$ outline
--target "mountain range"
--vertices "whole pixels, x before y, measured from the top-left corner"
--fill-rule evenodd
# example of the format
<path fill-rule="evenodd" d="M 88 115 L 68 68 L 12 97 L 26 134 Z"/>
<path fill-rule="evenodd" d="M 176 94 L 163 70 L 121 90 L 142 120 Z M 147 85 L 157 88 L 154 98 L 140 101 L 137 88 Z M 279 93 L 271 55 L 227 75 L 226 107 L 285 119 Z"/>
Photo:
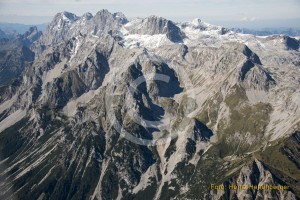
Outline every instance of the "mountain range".
<path fill-rule="evenodd" d="M 43 32 L 45 30 L 49 23 L 45 23 L 41 24 L 31 25 L 16 23 L 8 23 L 0 22 L 0 29 L 5 32 L 9 34 L 13 33 L 16 34 L 24 34 L 29 29 L 34 26 L 36 26 L 38 29 L 39 30 Z M 1 35 L 0 37 L 1 39 Z"/>
<path fill-rule="evenodd" d="M 251 34 L 261 36 L 266 36 L 278 34 L 282 34 L 294 37 L 295 36 L 299 36 L 300 34 L 300 29 L 294 28 L 267 28 L 261 29 L 255 30 L 257 29 L 241 28 L 232 28 L 231 30 L 235 32 L 237 32 L 247 34 Z"/>
<path fill-rule="evenodd" d="M 156 16 L 128 20 L 124 14 L 101 10 L 94 15 L 87 13 L 81 16 L 66 12 L 57 13 L 43 33 L 34 28 L 15 39 L 1 39 L 0 54 L 0 115 L 0 199 L 63 199 L 90 199 L 94 200 L 119 199 L 300 199 L 300 65 L 299 38 L 282 35 L 260 36 L 238 33 L 223 27 L 209 24 L 197 19 L 182 24 Z M 269 186 L 286 189 L 256 189 L 250 186 Z M 239 185 L 245 189 L 231 189 Z"/>

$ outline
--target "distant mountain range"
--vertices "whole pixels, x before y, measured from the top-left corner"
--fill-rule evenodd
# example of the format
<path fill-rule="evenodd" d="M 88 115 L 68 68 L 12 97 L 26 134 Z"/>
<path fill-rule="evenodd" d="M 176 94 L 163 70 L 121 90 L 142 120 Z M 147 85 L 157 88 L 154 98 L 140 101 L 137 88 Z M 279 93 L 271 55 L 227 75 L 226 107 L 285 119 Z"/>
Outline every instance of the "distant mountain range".
<path fill-rule="evenodd" d="M 30 27 L 35 26 L 36 26 L 38 30 L 43 31 L 44 31 L 49 23 L 45 23 L 36 25 L 28 25 L 16 23 L 0 23 L 0 29 L 5 32 L 10 33 L 14 33 L 14 32 L 19 34 L 23 34 L 27 31 L 28 31 Z"/>
<path fill-rule="evenodd" d="M 278 28 L 273 28 L 253 29 L 247 28 L 233 27 L 235 28 L 230 28 L 228 29 L 238 33 L 250 34 L 259 36 L 263 36 L 279 34 L 283 34 L 289 36 L 300 36 L 300 27 L 299 29 L 286 27 Z M 0 29 L 5 32 L 10 34 L 15 33 L 22 34 L 26 32 L 30 27 L 35 26 L 36 26 L 39 31 L 45 31 L 50 22 L 49 23 L 45 23 L 36 25 L 28 25 L 16 23 L 0 23 Z M 1 37 L 1 31 L 0 33 L 0 39 Z"/>
<path fill-rule="evenodd" d="M 286 28 L 267 28 L 261 29 L 255 30 L 257 29 L 239 28 L 231 28 L 230 30 L 234 31 L 235 32 L 247 34 L 250 34 L 258 36 L 263 36 L 274 35 L 283 34 L 289 36 L 300 36 L 300 29 Z"/>

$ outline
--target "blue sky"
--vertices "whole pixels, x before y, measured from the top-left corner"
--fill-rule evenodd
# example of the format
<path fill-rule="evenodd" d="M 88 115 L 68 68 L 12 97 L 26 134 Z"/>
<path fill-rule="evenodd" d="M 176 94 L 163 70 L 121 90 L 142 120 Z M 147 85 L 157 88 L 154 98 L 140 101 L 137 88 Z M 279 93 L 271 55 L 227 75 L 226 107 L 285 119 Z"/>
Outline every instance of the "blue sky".
<path fill-rule="evenodd" d="M 151 15 L 158 15 L 178 22 L 189 21 L 195 18 L 199 18 L 207 22 L 228 27 L 245 27 L 252 28 L 275 27 L 300 27 L 300 0 L 146 0 L 62 0 L 58 1 L 50 0 L 0 0 L 0 22 L 8 22 L 30 24 L 38 24 L 51 21 L 52 17 L 58 12 L 65 11 L 69 11 L 81 16 L 86 11 L 94 14 L 98 11 L 105 8 L 112 12 L 122 11 L 128 18 L 141 17 L 145 17 Z"/>

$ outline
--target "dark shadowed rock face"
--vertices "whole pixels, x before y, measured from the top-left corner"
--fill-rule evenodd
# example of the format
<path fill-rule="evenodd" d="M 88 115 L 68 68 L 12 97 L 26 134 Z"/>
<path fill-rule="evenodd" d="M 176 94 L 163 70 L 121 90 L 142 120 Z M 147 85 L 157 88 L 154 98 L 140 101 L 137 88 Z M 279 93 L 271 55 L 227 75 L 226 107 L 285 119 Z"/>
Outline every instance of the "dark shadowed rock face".
<path fill-rule="evenodd" d="M 284 41 L 288 49 L 295 50 L 299 50 L 300 43 L 299 40 L 294 39 L 296 38 L 292 38 L 288 36 L 284 36 Z"/>

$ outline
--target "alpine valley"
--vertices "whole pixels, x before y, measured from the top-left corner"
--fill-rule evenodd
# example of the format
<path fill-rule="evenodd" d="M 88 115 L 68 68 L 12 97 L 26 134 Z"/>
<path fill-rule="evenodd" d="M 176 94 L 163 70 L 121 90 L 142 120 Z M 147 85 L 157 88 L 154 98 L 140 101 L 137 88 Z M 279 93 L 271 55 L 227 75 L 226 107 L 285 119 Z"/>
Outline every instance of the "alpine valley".
<path fill-rule="evenodd" d="M 87 13 L 81 16 L 66 12 L 58 13 L 43 33 L 34 28 L 13 38 L 1 38 L 0 46 L 0 199 L 31 200 L 64 200 L 89 199 L 93 200 L 132 199 L 274 199 L 291 200 L 300 198 L 300 38 L 283 35 L 259 36 L 237 33 L 225 28 L 208 24 L 198 19 L 184 23 L 176 23 L 161 17 L 153 16 L 129 20 L 121 13 L 112 13 L 102 9 L 94 15 Z M 229 185 L 252 186 L 281 186 L 288 189 L 255 189 L 251 186 L 244 189 L 229 189 Z M 212 185 L 224 188 L 217 190 Z"/>

